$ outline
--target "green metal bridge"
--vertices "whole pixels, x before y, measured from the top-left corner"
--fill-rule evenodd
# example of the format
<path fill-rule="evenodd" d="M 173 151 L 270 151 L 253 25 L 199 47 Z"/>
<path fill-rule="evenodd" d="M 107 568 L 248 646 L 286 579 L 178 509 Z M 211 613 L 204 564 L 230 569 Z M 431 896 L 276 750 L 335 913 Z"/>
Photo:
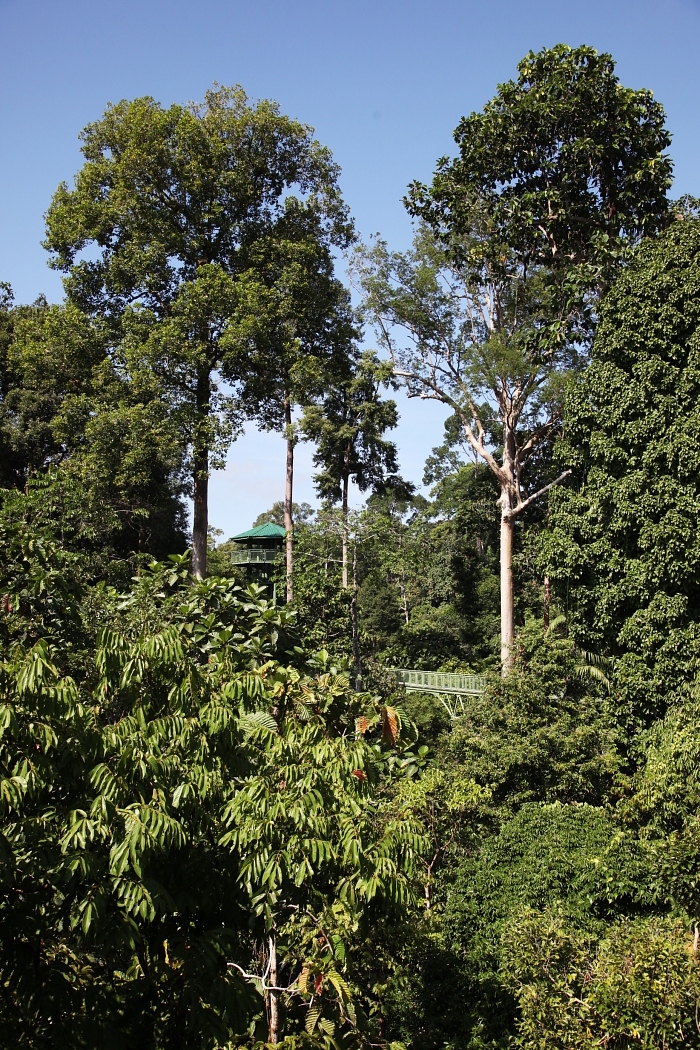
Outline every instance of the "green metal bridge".
<path fill-rule="evenodd" d="M 407 691 L 427 693 L 436 695 L 451 717 L 456 718 L 464 712 L 464 697 L 479 695 L 484 692 L 487 686 L 487 678 L 484 676 L 460 673 L 448 673 L 399 668 L 390 668 L 392 672 Z"/>

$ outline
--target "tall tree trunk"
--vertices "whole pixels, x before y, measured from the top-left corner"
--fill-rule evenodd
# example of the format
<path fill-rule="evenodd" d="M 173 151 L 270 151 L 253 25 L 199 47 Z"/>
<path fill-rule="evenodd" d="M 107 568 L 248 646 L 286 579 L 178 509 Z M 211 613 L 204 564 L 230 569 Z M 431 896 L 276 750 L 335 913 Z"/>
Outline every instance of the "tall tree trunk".
<path fill-rule="evenodd" d="M 407 592 L 405 580 L 405 570 L 402 564 L 401 570 L 401 574 L 399 588 L 406 627 L 409 625 L 409 612 L 407 602 Z"/>
<path fill-rule="evenodd" d="M 514 605 L 512 564 L 513 560 L 513 543 L 514 519 L 509 515 L 503 512 L 501 520 L 500 545 L 501 651 L 501 670 L 504 677 L 508 675 L 511 669 L 513 657 L 512 650 L 514 638 Z"/>
<path fill-rule="evenodd" d="M 293 499 L 294 442 L 292 430 L 291 402 L 288 395 L 284 403 L 287 448 L 286 449 L 285 497 L 284 508 L 284 525 L 286 532 L 286 590 L 287 604 L 293 600 L 293 517 L 292 513 Z"/>
<path fill-rule="evenodd" d="M 355 536 L 355 541 L 353 545 L 353 585 L 351 603 L 351 622 L 352 636 L 353 656 L 356 672 L 355 686 L 357 692 L 362 690 L 362 673 L 359 637 L 358 598 L 357 557 L 357 536 Z"/>
<path fill-rule="evenodd" d="M 195 447 L 193 455 L 193 491 L 194 503 L 192 545 L 192 574 L 197 579 L 203 579 L 206 575 L 208 531 L 208 490 L 209 470 L 208 447 L 198 447 L 202 436 L 195 433 Z M 208 368 L 201 368 L 198 375 L 196 397 L 198 421 L 205 422 L 209 414 L 210 402 L 210 377 Z"/>
<path fill-rule="evenodd" d="M 503 435 L 504 443 L 502 467 L 501 492 L 499 502 L 501 509 L 500 552 L 501 671 L 505 678 L 511 671 L 513 660 L 514 622 L 513 562 L 514 510 L 518 504 L 518 480 L 516 476 L 516 459 L 517 451 L 515 423 L 509 411 L 504 411 L 504 424 Z"/>
<path fill-rule="evenodd" d="M 273 1045 L 277 1044 L 279 1036 L 279 992 L 277 991 L 278 979 L 277 965 L 276 944 L 274 937 L 270 935 L 269 940 L 269 976 L 268 980 L 270 988 L 269 993 L 269 1033 L 268 1042 Z"/>
<path fill-rule="evenodd" d="M 201 580 L 206 574 L 208 523 L 208 452 L 205 450 L 194 457 L 194 513 L 192 543 L 192 573 L 194 577 Z"/>
<path fill-rule="evenodd" d="M 549 629 L 550 619 L 551 590 L 550 576 L 545 576 L 544 580 L 543 595 L 543 627 L 545 632 Z"/>
<path fill-rule="evenodd" d="M 499 397 L 499 407 L 503 428 L 503 456 L 501 466 L 486 446 L 486 433 L 474 408 L 472 416 L 462 413 L 462 422 L 467 439 L 475 454 L 486 461 L 499 484 L 500 494 L 497 504 L 501 509 L 500 552 L 501 671 L 504 678 L 509 674 L 513 665 L 514 624 L 513 549 L 515 519 L 530 505 L 571 474 L 570 468 L 538 490 L 523 498 L 521 486 L 521 473 L 530 456 L 523 456 L 523 450 L 535 448 L 534 437 L 518 451 L 516 432 L 523 405 L 523 391 L 519 387 L 512 398 L 503 388 Z M 548 577 L 545 581 L 544 610 L 545 629 L 549 623 L 550 601 L 550 585 Z M 475 419 L 478 427 L 478 438 L 471 427 Z M 480 546 L 477 536 L 477 552 Z"/>
<path fill-rule="evenodd" d="M 348 498 L 349 476 L 347 472 L 343 474 L 342 485 L 342 585 L 343 589 L 347 590 L 349 585 L 348 580 Z"/>

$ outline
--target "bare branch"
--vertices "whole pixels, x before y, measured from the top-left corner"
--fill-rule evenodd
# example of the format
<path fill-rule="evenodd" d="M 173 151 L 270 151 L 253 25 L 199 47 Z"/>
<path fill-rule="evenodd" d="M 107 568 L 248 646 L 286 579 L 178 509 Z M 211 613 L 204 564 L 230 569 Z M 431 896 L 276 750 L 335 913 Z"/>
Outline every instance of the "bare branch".
<path fill-rule="evenodd" d="M 518 449 L 518 455 L 523 466 L 528 459 L 524 454 L 531 451 L 538 445 L 545 440 L 549 434 L 557 425 L 559 421 L 559 415 L 557 414 L 546 422 L 535 429 L 527 440 Z"/>
<path fill-rule="evenodd" d="M 445 392 L 435 381 L 417 373 L 394 368 L 394 374 L 406 382 L 411 381 L 419 383 L 431 393 L 416 394 L 411 392 L 409 387 L 408 396 L 440 401 L 450 407 L 460 418 L 467 440 L 473 449 L 487 464 L 502 485 L 507 483 L 507 476 L 500 466 L 495 458 L 488 450 L 485 443 L 486 433 L 475 405 L 463 385 L 459 384 L 464 392 L 472 418 L 477 428 L 478 436 L 474 433 L 463 407 Z"/>
<path fill-rule="evenodd" d="M 502 515 L 506 519 L 512 519 L 518 516 L 532 503 L 562 481 L 572 473 L 572 469 L 568 469 L 553 481 L 546 485 L 530 496 L 523 502 L 519 502 L 517 506 L 506 512 Z"/>
<path fill-rule="evenodd" d="M 273 991 L 292 994 L 301 991 L 295 987 L 296 981 L 289 986 L 283 987 L 272 985 L 266 985 L 264 976 L 248 973 L 236 963 L 230 962 L 226 966 L 236 969 L 241 975 L 246 980 L 260 984 L 262 990 L 266 992 Z"/>

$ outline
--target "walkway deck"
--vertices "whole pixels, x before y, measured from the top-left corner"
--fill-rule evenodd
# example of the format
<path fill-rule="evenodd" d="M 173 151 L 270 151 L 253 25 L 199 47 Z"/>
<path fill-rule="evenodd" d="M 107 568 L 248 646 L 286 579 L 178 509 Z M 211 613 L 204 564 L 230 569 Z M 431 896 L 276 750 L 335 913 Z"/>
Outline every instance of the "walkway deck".
<path fill-rule="evenodd" d="M 485 691 L 487 684 L 487 680 L 485 676 L 466 674 L 457 674 L 397 668 L 391 668 L 391 670 L 408 691 L 416 691 L 439 694 L 478 695 Z"/>

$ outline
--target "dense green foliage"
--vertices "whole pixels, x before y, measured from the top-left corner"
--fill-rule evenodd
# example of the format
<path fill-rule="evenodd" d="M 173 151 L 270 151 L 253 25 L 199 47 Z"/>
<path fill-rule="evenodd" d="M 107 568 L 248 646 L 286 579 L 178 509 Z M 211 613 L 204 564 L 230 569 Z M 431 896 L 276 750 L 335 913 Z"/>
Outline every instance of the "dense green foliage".
<path fill-rule="evenodd" d="M 133 549 L 161 556 L 185 549 L 182 456 L 178 451 L 173 425 L 156 383 L 144 376 L 131 382 L 109 352 L 105 330 L 72 306 L 49 306 L 42 299 L 30 307 L 14 307 L 10 293 L 0 303 L 0 330 L 2 334 L 0 425 L 1 477 L 4 487 L 22 487 L 32 474 L 61 464 L 73 482 L 88 492 L 91 505 L 102 504 L 104 525 L 110 519 L 109 542 L 123 554 Z"/>
<path fill-rule="evenodd" d="M 349 989 L 353 945 L 359 951 L 378 907 L 384 915 L 410 904 L 413 857 L 422 841 L 411 815 L 393 811 L 379 786 L 386 759 L 372 727 L 383 723 L 373 698 L 349 692 L 347 678 L 320 664 L 309 664 L 297 648 L 278 661 L 290 644 L 284 614 L 255 593 L 215 578 L 192 588 L 185 559 L 150 565 L 125 596 L 80 584 L 81 558 L 64 554 L 48 532 L 29 541 L 10 526 L 2 574 L 7 656 L 2 666 L 2 945 L 2 1030 L 14 1046 L 215 1046 L 254 1031 L 266 1009 L 260 995 L 260 958 L 275 939 L 280 976 L 285 971 L 288 1032 L 314 1016 L 322 1031 L 359 1032 L 373 1023 Z"/>
<path fill-rule="evenodd" d="M 534 269 L 545 266 L 546 284 L 561 285 L 555 294 L 586 296 L 584 291 L 607 275 L 621 253 L 642 236 L 656 234 L 668 218 L 672 165 L 664 151 L 671 144 L 663 108 L 649 90 L 632 90 L 620 84 L 612 57 L 585 46 L 572 48 L 562 44 L 527 55 L 518 65 L 518 79 L 501 84 L 495 97 L 479 112 L 462 118 L 454 134 L 460 156 L 440 159 L 432 186 L 412 183 L 407 202 L 411 211 L 429 221 L 457 256 L 478 272 L 486 260 L 505 270 L 512 266 L 511 253 Z M 497 231 L 498 237 L 472 237 L 476 213 L 484 214 L 484 232 Z"/>
<path fill-rule="evenodd" d="M 436 487 L 434 500 L 407 497 L 402 489 L 371 497 L 363 513 L 349 515 L 349 535 L 350 585 L 356 582 L 361 646 L 364 661 L 384 665 L 477 670 L 495 666 L 498 636 L 497 521 L 493 484 L 485 471 L 463 464 Z M 330 511 L 296 529 L 295 603 L 301 631 L 340 656 L 352 656 L 350 613 L 352 591 L 342 589 L 342 519 Z"/>
<path fill-rule="evenodd" d="M 575 470 L 574 483 L 552 497 L 553 529 L 547 544 L 549 573 L 557 580 L 574 630 L 585 648 L 600 648 L 618 658 L 616 678 L 625 707 L 635 718 L 648 719 L 661 714 L 670 693 L 683 693 L 697 676 L 700 567 L 697 512 L 700 494 L 700 221 L 679 220 L 663 238 L 643 245 L 602 305 L 593 362 L 582 382 L 571 388 L 568 401 L 566 435 L 558 454 Z"/>

